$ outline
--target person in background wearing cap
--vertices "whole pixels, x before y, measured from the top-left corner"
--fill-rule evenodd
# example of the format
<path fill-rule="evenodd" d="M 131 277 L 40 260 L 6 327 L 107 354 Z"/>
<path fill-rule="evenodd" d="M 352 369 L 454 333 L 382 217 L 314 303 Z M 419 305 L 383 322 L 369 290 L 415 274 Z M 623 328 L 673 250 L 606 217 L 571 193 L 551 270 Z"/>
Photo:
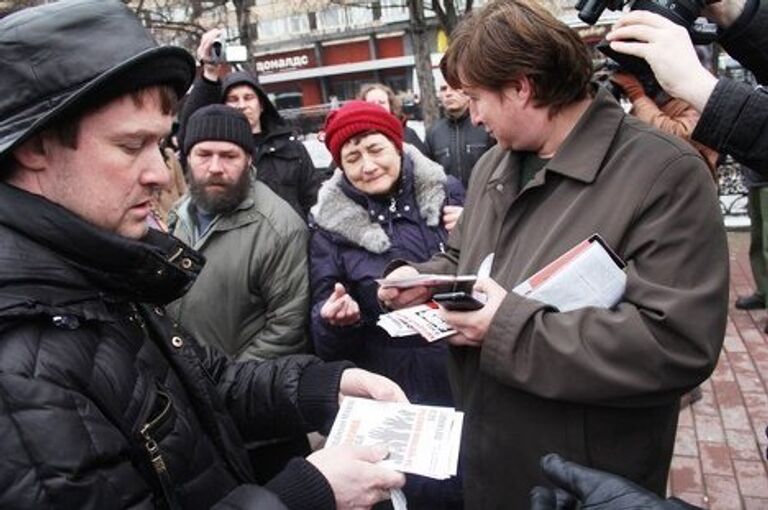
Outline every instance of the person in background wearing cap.
<path fill-rule="evenodd" d="M 424 261 L 443 248 L 449 234 L 444 210 L 448 205 L 461 206 L 465 192 L 456 178 L 446 176 L 442 168 L 412 146 L 403 143 L 403 126 L 396 117 L 375 104 L 354 100 L 329 114 L 325 126 L 325 143 L 339 169 L 321 188 L 311 215 L 310 268 L 312 295 L 311 329 L 316 353 L 325 360 L 350 360 L 360 367 L 387 376 L 399 384 L 413 403 L 453 406 L 446 370 L 446 346 L 444 342 L 428 342 L 418 335 L 394 339 L 376 324 L 381 311 L 376 295 L 376 279 L 393 259 L 403 257 Z M 441 482 L 409 477 L 405 492 L 410 509 L 461 508 L 459 484 L 456 480 Z"/>
<path fill-rule="evenodd" d="M 345 394 L 405 401 L 402 391 L 391 381 L 343 362 L 325 363 L 313 356 L 287 356 L 278 361 L 231 361 L 212 347 L 202 347 L 165 313 L 164 304 L 180 297 L 194 281 L 205 259 L 172 236 L 147 227 L 152 191 L 170 178 L 157 145 L 170 130 L 176 98 L 185 92 L 194 75 L 194 60 L 184 49 L 158 46 L 130 9 L 118 0 L 68 0 L 19 11 L 0 20 L 0 60 L 3 64 L 0 99 L 0 383 L 0 507 L 21 509 L 212 508 L 275 510 L 368 508 L 404 482 L 403 475 L 374 464 L 386 455 L 386 448 L 344 447 L 317 451 L 306 459 L 296 458 L 263 487 L 255 483 L 243 442 L 327 428 Z"/>
<path fill-rule="evenodd" d="M 225 74 L 225 62 L 211 62 L 210 57 L 213 43 L 220 40 L 223 34 L 222 29 L 213 29 L 203 35 L 197 50 L 198 59 L 202 66 L 202 73 L 195 81 L 180 113 L 181 133 L 183 138 L 187 119 L 199 108 L 208 104 L 223 103 L 241 110 L 249 121 L 254 140 L 253 163 L 257 179 L 265 183 L 279 196 L 291 205 L 305 221 L 311 207 L 315 203 L 319 186 L 327 176 L 321 171 L 316 170 L 305 147 L 292 133 L 290 128 L 253 76 L 247 70 Z"/>
<path fill-rule="evenodd" d="M 447 173 L 459 179 L 465 187 L 468 187 L 473 167 L 478 160 L 496 142 L 482 126 L 473 125 L 469 113 L 469 98 L 459 89 L 454 89 L 447 83 L 443 82 L 439 88 L 439 97 L 443 110 L 444 116 L 436 122 L 426 135 L 427 156 L 442 165 Z"/>
<path fill-rule="evenodd" d="M 169 224 L 172 234 L 205 256 L 206 264 L 189 291 L 168 306 L 169 315 L 198 339 L 216 347 L 236 360 L 272 359 L 291 354 L 307 352 L 306 326 L 308 321 L 309 291 L 307 250 L 309 237 L 306 224 L 289 205 L 263 183 L 252 178 L 250 168 L 254 142 L 247 119 L 243 113 L 226 105 L 210 105 L 197 110 L 188 121 L 183 147 L 190 190 L 171 212 Z M 248 448 L 261 461 L 253 464 L 259 479 L 267 479 L 295 454 L 309 454 L 309 446 L 306 436 L 302 434 L 282 441 L 271 440 L 267 443 Z"/>
<path fill-rule="evenodd" d="M 705 162 L 691 145 L 626 114 L 608 91 L 590 87 L 592 67 L 588 49 L 577 33 L 533 0 L 494 0 L 463 19 L 454 31 L 441 68 L 448 82 L 468 94 L 471 119 L 493 133 L 498 143 L 475 164 L 465 207 L 445 251 L 425 263 L 391 266 L 387 278 L 405 278 L 423 273 L 462 274 L 480 273 L 493 253 L 489 278 L 479 278 L 473 290 L 487 295 L 486 305 L 476 311 L 441 311 L 441 315 L 459 333 L 448 338 L 451 381 L 459 408 L 465 412 L 463 442 L 466 508 L 477 509 L 528 508 L 531 488 L 544 482 L 538 462 L 545 453 L 559 453 L 592 468 L 613 471 L 663 496 L 673 449 L 681 394 L 705 380 L 713 371 L 721 350 L 727 317 L 728 291 L 727 244 L 715 188 Z M 583 306 L 567 311 L 512 290 L 596 232 L 626 263 L 626 285 L 615 306 Z M 420 286 L 402 292 L 382 286 L 377 297 L 396 309 L 429 299 L 430 290 Z"/>

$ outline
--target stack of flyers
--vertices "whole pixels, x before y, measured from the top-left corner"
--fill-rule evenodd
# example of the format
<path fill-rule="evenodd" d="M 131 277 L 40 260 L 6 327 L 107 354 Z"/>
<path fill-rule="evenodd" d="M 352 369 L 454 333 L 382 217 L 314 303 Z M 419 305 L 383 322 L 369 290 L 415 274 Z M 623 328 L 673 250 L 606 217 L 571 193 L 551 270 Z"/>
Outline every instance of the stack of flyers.
<path fill-rule="evenodd" d="M 347 396 L 343 401 L 326 443 L 326 447 L 341 445 L 372 445 L 384 443 L 389 446 L 389 455 L 381 464 L 397 471 L 415 474 L 441 480 L 456 475 L 464 414 L 452 408 L 377 401 Z"/>
<path fill-rule="evenodd" d="M 450 336 L 456 333 L 442 318 L 438 311 L 438 305 L 431 301 L 427 303 L 398 310 L 385 314 L 380 315 L 376 325 L 383 328 L 392 337 L 400 337 L 418 334 L 431 342 Z"/>

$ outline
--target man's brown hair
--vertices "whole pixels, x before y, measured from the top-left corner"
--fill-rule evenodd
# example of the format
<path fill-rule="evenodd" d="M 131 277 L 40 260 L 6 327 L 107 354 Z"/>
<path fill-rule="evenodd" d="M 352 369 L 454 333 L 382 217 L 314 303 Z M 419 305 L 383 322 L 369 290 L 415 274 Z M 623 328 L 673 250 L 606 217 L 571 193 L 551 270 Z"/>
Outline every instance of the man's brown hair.
<path fill-rule="evenodd" d="M 586 97 L 592 70 L 591 60 L 586 46 L 577 33 L 556 18 L 543 7 L 532 0 L 496 0 L 465 18 L 453 32 L 450 45 L 441 62 L 441 69 L 447 81 L 453 88 L 480 87 L 498 91 L 525 76 L 532 82 L 534 105 L 549 108 L 551 113 L 556 113 L 564 107 Z"/>

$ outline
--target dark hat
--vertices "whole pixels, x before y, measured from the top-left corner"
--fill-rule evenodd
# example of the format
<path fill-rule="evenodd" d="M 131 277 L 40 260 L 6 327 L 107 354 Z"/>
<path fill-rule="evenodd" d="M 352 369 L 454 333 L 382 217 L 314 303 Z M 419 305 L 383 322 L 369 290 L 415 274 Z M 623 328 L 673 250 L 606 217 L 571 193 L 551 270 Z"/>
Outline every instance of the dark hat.
<path fill-rule="evenodd" d="M 378 105 L 358 100 L 346 102 L 340 109 L 331 112 L 326 119 L 325 128 L 325 143 L 336 163 L 340 165 L 340 157 L 341 149 L 346 142 L 356 136 L 368 132 L 378 132 L 384 135 L 392 141 L 397 149 L 402 152 L 404 133 L 402 123 L 393 115 Z"/>
<path fill-rule="evenodd" d="M 244 114 L 237 109 L 224 105 L 214 104 L 201 108 L 193 113 L 187 122 L 185 138 L 183 144 L 183 152 L 187 155 L 194 145 L 202 141 L 227 141 L 238 145 L 244 149 L 247 155 L 251 155 L 254 149 L 254 140 L 248 120 Z"/>
<path fill-rule="evenodd" d="M 244 71 L 238 71 L 226 75 L 222 79 L 222 84 L 221 88 L 222 92 L 222 100 L 226 99 L 226 95 L 231 88 L 238 85 L 247 85 L 253 88 L 257 92 L 261 91 L 258 83 L 251 73 Z"/>
<path fill-rule="evenodd" d="M 58 2 L 21 10 L 0 20 L 0 62 L 2 66 L 2 79 L 0 83 L 0 158 L 63 114 L 149 86 L 163 84 L 171 85 L 180 97 L 186 92 L 194 76 L 195 64 L 191 55 L 182 48 L 168 46 L 160 47 L 130 9 L 118 0 L 63 0 Z"/>

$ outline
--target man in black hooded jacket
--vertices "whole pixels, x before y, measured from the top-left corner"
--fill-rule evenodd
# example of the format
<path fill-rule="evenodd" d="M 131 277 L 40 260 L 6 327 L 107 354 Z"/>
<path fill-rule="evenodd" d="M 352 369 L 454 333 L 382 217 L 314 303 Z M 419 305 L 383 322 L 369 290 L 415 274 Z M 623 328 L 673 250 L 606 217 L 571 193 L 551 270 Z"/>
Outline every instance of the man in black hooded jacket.
<path fill-rule="evenodd" d="M 241 110 L 249 120 L 254 138 L 253 164 L 256 169 L 256 178 L 266 184 L 279 196 L 291 205 L 306 222 L 308 211 L 316 201 L 318 189 L 326 177 L 323 172 L 315 169 L 310 156 L 303 144 L 293 135 L 290 127 L 278 112 L 266 94 L 249 72 L 242 71 L 225 74 L 223 63 L 210 61 L 211 49 L 214 42 L 220 40 L 222 30 L 213 29 L 202 36 L 197 52 L 198 58 L 202 65 L 202 74 L 196 79 L 179 116 L 182 140 L 187 119 L 198 109 L 209 104 L 223 103 Z"/>
<path fill-rule="evenodd" d="M 164 313 L 164 305 L 184 294 L 205 262 L 200 255 L 170 236 L 147 228 L 152 191 L 170 179 L 157 144 L 169 133 L 175 101 L 187 89 L 194 73 L 194 60 L 181 48 L 159 47 L 129 9 L 119 0 L 67 0 L 21 11 L 0 20 L 0 61 L 4 65 L 0 87 L 0 437 L 0 508 L 152 509 L 255 508 L 269 510 L 368 507 L 405 482 L 403 476 L 375 464 L 387 454 L 379 448 L 329 448 L 292 461 L 263 487 L 256 484 L 243 442 L 327 428 L 343 395 L 367 395 L 375 398 L 404 399 L 395 383 L 343 363 L 325 364 L 312 356 L 289 356 L 275 362 L 232 362 L 213 349 L 204 349 Z"/>

